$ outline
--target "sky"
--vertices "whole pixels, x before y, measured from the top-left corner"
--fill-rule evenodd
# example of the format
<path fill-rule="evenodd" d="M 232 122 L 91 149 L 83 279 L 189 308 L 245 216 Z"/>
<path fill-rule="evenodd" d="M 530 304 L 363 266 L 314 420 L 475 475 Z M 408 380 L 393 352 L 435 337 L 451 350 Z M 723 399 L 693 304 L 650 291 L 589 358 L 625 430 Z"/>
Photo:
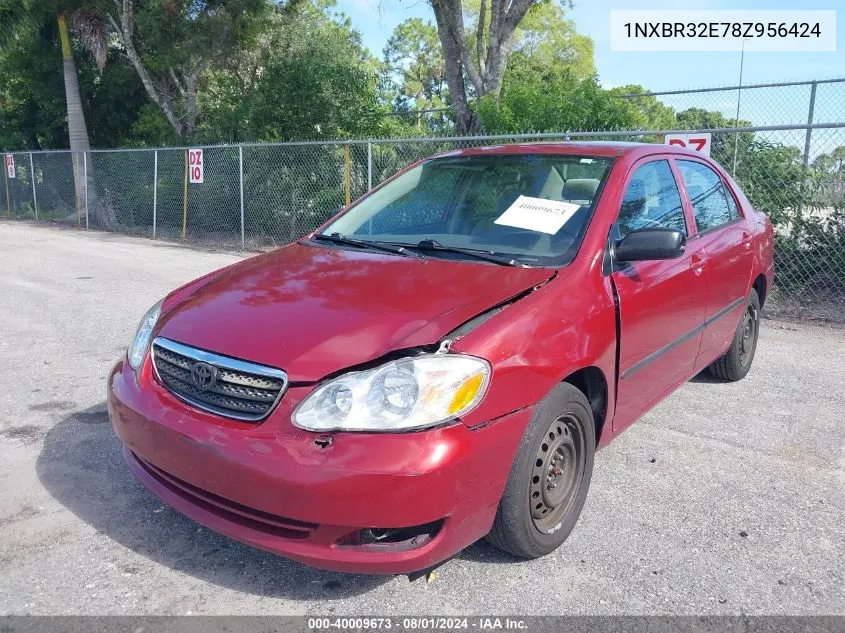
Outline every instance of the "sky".
<path fill-rule="evenodd" d="M 567 13 L 575 21 L 577 31 L 593 38 L 595 45 L 595 60 L 600 81 L 607 87 L 638 83 L 653 91 L 738 85 L 740 69 L 740 52 L 612 52 L 610 44 L 610 13 L 611 9 L 837 9 L 837 50 L 833 52 L 761 52 L 753 50 L 753 42 L 747 43 L 743 63 L 743 84 L 836 78 L 845 76 L 845 5 L 842 0 L 697 0 L 694 4 L 680 0 L 575 0 L 575 7 Z M 368 48 L 379 57 L 394 27 L 411 16 L 434 20 L 430 7 L 424 0 L 338 0 L 337 9 L 348 15 Z M 753 119 L 756 124 L 806 121 L 809 87 L 800 87 L 771 91 L 748 91 L 742 115 Z M 842 118 L 836 106 L 845 101 L 845 84 L 819 87 L 819 114 L 823 119 Z M 736 92 L 708 94 L 705 106 L 735 115 Z M 672 106 L 681 107 L 688 105 L 683 97 L 666 99 Z"/>

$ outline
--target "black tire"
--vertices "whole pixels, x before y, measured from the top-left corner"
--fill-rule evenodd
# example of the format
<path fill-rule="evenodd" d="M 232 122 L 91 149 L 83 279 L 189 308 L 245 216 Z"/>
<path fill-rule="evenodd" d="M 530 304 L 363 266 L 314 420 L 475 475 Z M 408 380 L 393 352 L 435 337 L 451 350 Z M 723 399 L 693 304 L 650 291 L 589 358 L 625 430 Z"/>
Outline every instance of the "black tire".
<path fill-rule="evenodd" d="M 501 498 L 492 529 L 486 538 L 494 546 L 518 557 L 531 559 L 546 555 L 558 548 L 570 534 L 583 508 L 591 479 L 595 450 L 595 425 L 590 405 L 582 392 L 570 384 L 562 383 L 538 404 L 519 447 Z"/>
<path fill-rule="evenodd" d="M 743 314 L 738 325 L 732 342 L 726 354 L 721 357 L 709 366 L 709 370 L 715 377 L 727 381 L 738 381 L 747 375 L 751 367 L 756 350 L 759 333 L 760 321 L 760 302 L 756 290 L 752 290 L 747 301 Z"/>

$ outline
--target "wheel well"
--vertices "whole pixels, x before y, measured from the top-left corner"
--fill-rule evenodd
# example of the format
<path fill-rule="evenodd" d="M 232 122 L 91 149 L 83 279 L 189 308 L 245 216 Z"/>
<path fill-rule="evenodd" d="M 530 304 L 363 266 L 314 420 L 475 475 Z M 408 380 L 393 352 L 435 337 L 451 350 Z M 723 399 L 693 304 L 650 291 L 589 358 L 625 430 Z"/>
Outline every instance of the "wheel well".
<path fill-rule="evenodd" d="M 590 366 L 579 370 L 571 374 L 562 381 L 571 384 L 584 393 L 591 407 L 596 427 L 596 441 L 598 442 L 607 415 L 607 383 L 603 373 L 600 369 L 594 366 Z"/>
<path fill-rule="evenodd" d="M 759 274 L 755 280 L 753 286 L 758 295 L 759 301 L 761 307 L 763 306 L 766 298 L 766 292 L 767 292 L 765 275 Z"/>

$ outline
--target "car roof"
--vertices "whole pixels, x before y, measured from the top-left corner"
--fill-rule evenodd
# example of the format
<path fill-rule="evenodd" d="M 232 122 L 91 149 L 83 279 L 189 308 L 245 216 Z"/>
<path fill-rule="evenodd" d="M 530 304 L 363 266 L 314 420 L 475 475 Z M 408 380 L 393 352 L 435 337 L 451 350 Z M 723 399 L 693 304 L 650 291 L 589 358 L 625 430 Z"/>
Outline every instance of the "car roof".
<path fill-rule="evenodd" d="M 652 153 L 669 153 L 688 154 L 692 152 L 673 146 L 660 144 L 611 141 L 555 141 L 545 142 L 496 145 L 453 150 L 437 154 L 433 158 L 461 156 L 534 154 L 578 155 L 613 158 L 628 154 L 646 155 Z"/>

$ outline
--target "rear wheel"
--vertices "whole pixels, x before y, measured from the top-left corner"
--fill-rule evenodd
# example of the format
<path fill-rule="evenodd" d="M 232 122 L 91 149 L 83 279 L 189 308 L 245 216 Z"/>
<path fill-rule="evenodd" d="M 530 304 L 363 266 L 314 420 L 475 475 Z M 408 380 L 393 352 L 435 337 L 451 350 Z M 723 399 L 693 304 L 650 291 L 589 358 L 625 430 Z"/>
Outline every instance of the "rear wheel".
<path fill-rule="evenodd" d="M 570 534 L 583 508 L 591 478 L 595 448 L 595 429 L 592 411 L 584 394 L 572 385 L 563 382 L 537 406 L 519 448 L 506 485 L 488 541 L 498 548 L 523 558 L 536 558 L 554 551 Z"/>
<path fill-rule="evenodd" d="M 718 378 L 729 381 L 737 381 L 745 377 L 749 371 L 755 354 L 759 334 L 760 316 L 760 307 L 759 298 L 756 291 L 752 290 L 730 347 L 725 355 L 716 360 L 709 368 L 711 373 Z"/>

